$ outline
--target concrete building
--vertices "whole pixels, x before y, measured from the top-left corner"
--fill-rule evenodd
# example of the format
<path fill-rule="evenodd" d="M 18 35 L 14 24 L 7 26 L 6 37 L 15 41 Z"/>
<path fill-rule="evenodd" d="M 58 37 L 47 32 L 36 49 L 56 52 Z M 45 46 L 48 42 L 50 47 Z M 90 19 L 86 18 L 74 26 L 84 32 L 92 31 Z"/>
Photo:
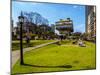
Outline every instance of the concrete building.
<path fill-rule="evenodd" d="M 69 18 L 65 19 L 60 19 L 60 20 L 56 22 L 56 28 L 59 32 L 61 34 L 71 34 L 69 33 L 73 32 L 73 21 Z"/>
<path fill-rule="evenodd" d="M 11 26 L 12 36 L 16 35 L 17 28 L 15 27 L 14 26 L 14 22 L 15 21 L 11 20 Z"/>
<path fill-rule="evenodd" d="M 96 35 L 96 7 L 94 6 L 86 6 L 86 33 L 89 34 L 88 37 L 89 38 L 95 37 Z"/>
<path fill-rule="evenodd" d="M 13 29 L 14 25 L 14 21 L 12 19 L 11 21 L 11 29 Z"/>

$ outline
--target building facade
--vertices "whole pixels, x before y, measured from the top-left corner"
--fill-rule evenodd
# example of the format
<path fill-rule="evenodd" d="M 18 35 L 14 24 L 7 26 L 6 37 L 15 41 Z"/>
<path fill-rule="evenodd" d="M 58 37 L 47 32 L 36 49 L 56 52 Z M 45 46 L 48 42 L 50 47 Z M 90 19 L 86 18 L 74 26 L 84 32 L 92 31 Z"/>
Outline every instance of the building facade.
<path fill-rule="evenodd" d="M 56 28 L 59 32 L 61 34 L 71 34 L 69 33 L 73 32 L 73 21 L 69 18 L 65 19 L 60 19 L 60 20 L 56 22 Z"/>
<path fill-rule="evenodd" d="M 86 33 L 89 34 L 88 37 L 89 38 L 95 37 L 96 35 L 96 7 L 94 6 L 86 6 Z"/>

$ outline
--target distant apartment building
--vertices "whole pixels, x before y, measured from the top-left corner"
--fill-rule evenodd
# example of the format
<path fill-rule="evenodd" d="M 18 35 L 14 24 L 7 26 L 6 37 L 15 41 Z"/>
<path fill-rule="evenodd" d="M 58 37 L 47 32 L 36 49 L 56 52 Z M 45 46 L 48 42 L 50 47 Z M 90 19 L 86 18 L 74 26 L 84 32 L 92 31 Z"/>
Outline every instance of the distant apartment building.
<path fill-rule="evenodd" d="M 71 34 L 69 33 L 73 32 L 73 21 L 69 18 L 65 19 L 60 19 L 60 20 L 56 22 L 56 28 L 59 32 L 61 34 Z"/>
<path fill-rule="evenodd" d="M 89 38 L 95 37 L 96 35 L 96 7 L 94 6 L 86 6 L 86 33 L 90 34 L 89 35 Z"/>
<path fill-rule="evenodd" d="M 14 22 L 15 21 L 11 20 L 11 27 L 12 35 L 16 35 L 16 31 L 17 29 L 18 28 L 14 27 Z"/>
<path fill-rule="evenodd" d="M 13 29 L 14 25 L 13 27 L 14 23 L 12 19 L 11 22 L 11 29 Z"/>

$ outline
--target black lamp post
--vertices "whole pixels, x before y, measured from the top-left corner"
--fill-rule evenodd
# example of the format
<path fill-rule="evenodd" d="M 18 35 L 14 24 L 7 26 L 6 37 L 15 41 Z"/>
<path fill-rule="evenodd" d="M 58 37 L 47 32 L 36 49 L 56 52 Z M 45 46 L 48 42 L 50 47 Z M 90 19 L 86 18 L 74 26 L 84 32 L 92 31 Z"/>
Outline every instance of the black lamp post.
<path fill-rule="evenodd" d="M 23 65 L 24 64 L 23 55 L 23 44 L 22 41 L 23 43 L 22 34 L 22 26 L 24 22 L 24 18 L 22 12 L 21 13 L 19 17 L 18 16 L 20 27 L 20 64 Z"/>

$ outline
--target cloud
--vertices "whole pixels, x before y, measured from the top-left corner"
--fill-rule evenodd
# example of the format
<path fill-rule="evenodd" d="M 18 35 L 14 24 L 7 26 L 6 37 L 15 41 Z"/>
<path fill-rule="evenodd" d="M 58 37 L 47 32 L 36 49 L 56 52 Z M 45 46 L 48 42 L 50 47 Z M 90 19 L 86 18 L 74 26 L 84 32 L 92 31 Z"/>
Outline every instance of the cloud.
<path fill-rule="evenodd" d="M 74 5 L 73 8 L 77 8 L 79 6 Z"/>
<path fill-rule="evenodd" d="M 83 10 L 83 6 L 79 5 L 74 5 L 73 7 L 74 9 L 78 8 Z"/>

